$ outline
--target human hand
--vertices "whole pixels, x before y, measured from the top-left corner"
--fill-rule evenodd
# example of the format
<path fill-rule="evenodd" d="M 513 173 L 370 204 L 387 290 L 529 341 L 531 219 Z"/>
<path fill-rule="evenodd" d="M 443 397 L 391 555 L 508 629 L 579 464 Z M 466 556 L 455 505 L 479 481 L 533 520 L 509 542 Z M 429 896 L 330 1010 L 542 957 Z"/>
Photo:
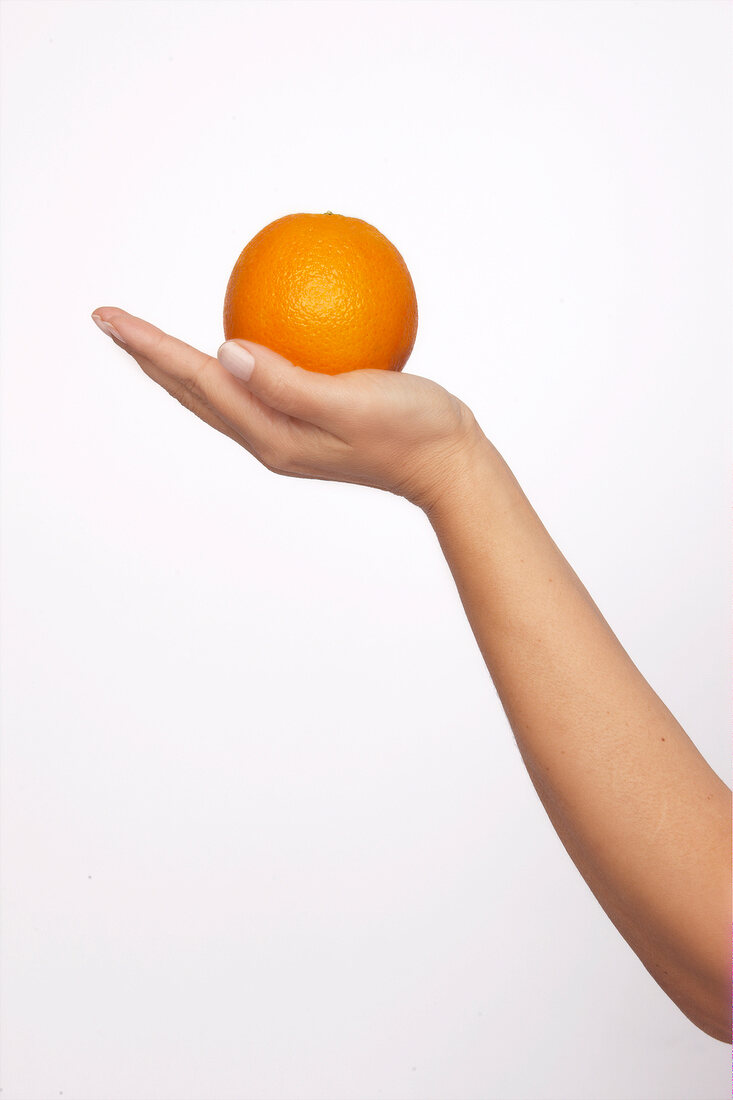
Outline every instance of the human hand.
<path fill-rule="evenodd" d="M 403 496 L 429 513 L 468 461 L 471 449 L 481 433 L 472 413 L 462 401 L 431 380 L 416 375 L 380 370 L 360 370 L 337 375 L 318 374 L 293 365 L 270 349 L 246 340 L 228 341 L 219 348 L 217 359 L 192 347 L 135 316 L 115 308 L 103 307 L 91 315 L 101 328 L 133 357 L 144 372 L 202 420 L 237 442 L 273 472 L 294 477 L 348 482 L 376 487 Z"/>

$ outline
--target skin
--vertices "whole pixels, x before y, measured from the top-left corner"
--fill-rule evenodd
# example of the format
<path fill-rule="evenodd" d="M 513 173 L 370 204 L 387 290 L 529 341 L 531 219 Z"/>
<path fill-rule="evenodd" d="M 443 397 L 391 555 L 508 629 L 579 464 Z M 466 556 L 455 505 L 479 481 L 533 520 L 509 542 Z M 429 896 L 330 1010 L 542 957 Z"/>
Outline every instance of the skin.
<path fill-rule="evenodd" d="M 695 1025 L 720 1041 L 731 1042 L 731 793 L 633 663 L 578 578 L 549 535 L 507 465 L 464 403 L 431 380 L 410 374 L 368 370 L 333 376 L 301 370 L 264 346 L 234 340 L 254 356 L 254 369 L 245 383 L 223 366 L 227 344 L 213 358 L 120 309 L 103 307 L 94 316 L 114 329 L 109 333 L 153 380 L 208 424 L 237 442 L 274 473 L 370 485 L 405 497 L 425 512 L 448 562 L 468 618 L 534 786 L 566 850 L 608 916 L 659 985 Z"/>

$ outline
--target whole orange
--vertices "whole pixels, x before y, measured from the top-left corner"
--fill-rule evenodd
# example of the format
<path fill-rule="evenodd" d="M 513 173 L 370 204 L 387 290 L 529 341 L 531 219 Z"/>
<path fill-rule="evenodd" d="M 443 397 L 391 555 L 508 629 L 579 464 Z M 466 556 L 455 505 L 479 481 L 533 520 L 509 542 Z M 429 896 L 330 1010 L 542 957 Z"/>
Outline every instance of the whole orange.
<path fill-rule="evenodd" d="M 224 308 L 224 339 L 242 338 L 267 346 L 300 367 L 321 373 L 336 374 L 366 368 L 401 371 L 413 348 L 417 330 L 417 301 L 411 276 L 399 251 L 377 228 L 362 220 L 330 213 L 320 214 L 294 213 L 266 225 L 242 250 L 227 284 Z"/>

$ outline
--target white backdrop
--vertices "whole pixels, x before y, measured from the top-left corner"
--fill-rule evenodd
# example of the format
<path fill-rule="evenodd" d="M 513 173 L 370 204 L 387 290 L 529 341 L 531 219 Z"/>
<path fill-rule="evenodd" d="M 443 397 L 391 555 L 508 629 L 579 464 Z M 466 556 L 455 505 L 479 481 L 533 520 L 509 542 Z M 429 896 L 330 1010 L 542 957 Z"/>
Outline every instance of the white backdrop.
<path fill-rule="evenodd" d="M 181 408 L 93 326 L 92 309 L 115 304 L 214 354 L 222 339 L 223 292 L 240 249 L 263 225 L 288 212 L 333 210 L 372 221 L 403 252 L 417 287 L 421 325 L 408 370 L 432 377 L 465 400 L 517 475 L 528 496 L 636 663 L 728 783 L 731 187 L 730 5 L 715 3 L 475 3 L 5 2 L 2 8 L 2 1100 L 714 1100 L 728 1095 L 730 1049 L 700 1033 L 660 991 L 601 910 L 561 846 L 532 788 L 429 523 L 408 502 L 372 489 L 278 477 Z"/>

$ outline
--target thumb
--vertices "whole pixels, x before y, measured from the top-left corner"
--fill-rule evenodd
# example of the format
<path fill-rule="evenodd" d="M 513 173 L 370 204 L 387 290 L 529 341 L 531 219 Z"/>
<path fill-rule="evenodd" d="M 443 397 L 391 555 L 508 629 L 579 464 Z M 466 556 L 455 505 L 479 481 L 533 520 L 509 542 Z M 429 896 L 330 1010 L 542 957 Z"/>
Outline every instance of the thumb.
<path fill-rule="evenodd" d="M 338 377 L 318 373 L 296 366 L 271 349 L 247 340 L 231 339 L 221 345 L 217 353 L 218 362 L 229 372 L 246 385 L 247 390 L 269 406 L 285 414 L 325 427 L 337 420 L 345 405 L 345 396 Z"/>

